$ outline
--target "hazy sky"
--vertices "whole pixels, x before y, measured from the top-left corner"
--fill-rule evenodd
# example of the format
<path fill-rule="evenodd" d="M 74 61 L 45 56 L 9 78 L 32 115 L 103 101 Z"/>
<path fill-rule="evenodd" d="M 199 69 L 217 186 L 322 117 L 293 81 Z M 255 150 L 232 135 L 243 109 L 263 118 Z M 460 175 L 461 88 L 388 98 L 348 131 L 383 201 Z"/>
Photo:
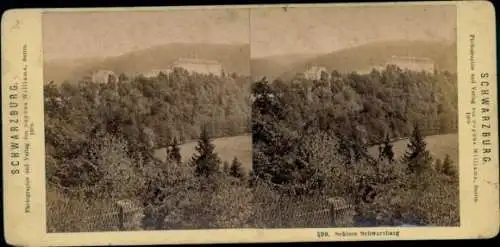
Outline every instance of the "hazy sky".
<path fill-rule="evenodd" d="M 455 41 L 456 14 L 454 6 L 403 6 L 350 7 L 312 7 L 288 8 L 286 12 L 281 8 L 252 8 L 251 12 L 247 9 L 183 10 L 108 12 L 46 12 L 43 17 L 43 32 L 44 54 L 46 60 L 115 56 L 131 51 L 176 42 L 237 43 L 251 43 L 251 56 L 256 57 L 295 53 L 325 53 L 374 41 L 395 40 L 436 40 L 450 42 Z"/>
<path fill-rule="evenodd" d="M 455 42 L 456 14 L 454 6 L 414 6 L 395 7 L 387 6 L 365 7 L 330 7 L 288 8 L 286 12 L 281 8 L 253 9 L 251 13 L 251 57 L 258 57 L 291 53 L 324 53 L 369 42 L 389 40 L 436 40 L 448 42 Z"/>
<path fill-rule="evenodd" d="M 249 13 L 248 9 L 231 10 L 227 9 L 207 10 L 183 10 L 119 12 L 52 12 L 43 14 L 43 33 L 44 55 L 46 60 L 57 59 L 112 56 L 119 55 L 134 50 L 176 42 L 184 42 L 231 43 L 248 44 L 249 38 Z"/>

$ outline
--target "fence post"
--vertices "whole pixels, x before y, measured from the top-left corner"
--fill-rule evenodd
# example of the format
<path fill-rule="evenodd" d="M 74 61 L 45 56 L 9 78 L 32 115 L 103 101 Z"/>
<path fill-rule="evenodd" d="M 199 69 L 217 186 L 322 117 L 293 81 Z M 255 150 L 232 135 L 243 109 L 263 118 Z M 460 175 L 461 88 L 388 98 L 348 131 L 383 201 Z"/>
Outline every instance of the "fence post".
<path fill-rule="evenodd" d="M 277 220 L 277 228 L 281 228 L 283 227 L 282 224 L 282 210 L 284 210 L 284 209 L 280 203 L 279 201 L 278 204 L 279 206 L 277 211 L 276 212 L 277 216 L 276 214 Z"/>
<path fill-rule="evenodd" d="M 343 227 L 352 225 L 354 220 L 355 212 L 352 207 L 352 205 L 347 202 L 344 198 L 340 197 L 332 197 L 334 198 L 329 198 L 327 199 L 329 206 L 330 210 L 331 224 L 334 226 L 343 226 Z"/>
<path fill-rule="evenodd" d="M 335 204 L 332 197 L 327 199 L 329 211 L 330 221 L 331 226 L 336 226 L 336 211 Z"/>
<path fill-rule="evenodd" d="M 125 229 L 124 224 L 125 217 L 124 214 L 124 209 L 122 204 L 118 203 L 117 202 L 118 208 L 118 220 L 119 218 L 118 226 L 120 231 L 123 231 Z"/>
<path fill-rule="evenodd" d="M 131 230 L 137 229 L 141 227 L 138 226 L 140 220 L 139 217 L 143 218 L 142 212 L 142 208 L 138 208 L 134 203 L 134 202 L 128 199 L 123 199 L 125 200 L 120 200 L 116 202 L 116 203 L 118 210 L 118 227 L 120 231 Z"/>

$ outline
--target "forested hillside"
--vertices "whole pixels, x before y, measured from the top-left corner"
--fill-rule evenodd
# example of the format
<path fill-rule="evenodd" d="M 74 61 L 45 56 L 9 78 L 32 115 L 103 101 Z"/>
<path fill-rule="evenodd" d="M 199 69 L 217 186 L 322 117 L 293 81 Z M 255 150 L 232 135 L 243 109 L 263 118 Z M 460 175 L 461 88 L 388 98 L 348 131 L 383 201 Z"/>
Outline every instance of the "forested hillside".
<path fill-rule="evenodd" d="M 422 136 L 457 132 L 457 92 L 456 75 L 446 72 L 433 73 L 405 71 L 389 65 L 385 70 L 363 75 L 333 72 L 329 80 L 325 75 L 319 82 L 298 78 L 288 81 L 276 80 L 269 83 L 265 78 L 252 84 L 253 103 L 252 114 L 253 166 L 255 175 L 283 189 L 281 193 L 289 195 L 308 195 L 312 198 L 326 195 L 344 197 L 356 206 L 358 216 L 375 224 L 390 225 L 400 222 L 429 225 L 458 225 L 458 177 L 449 157 L 446 158 L 446 170 L 440 161 L 433 159 Z M 409 137 L 410 141 L 403 156 L 395 156 L 391 141 L 400 137 Z M 366 148 L 380 143 L 378 155 L 371 156 Z"/>
<path fill-rule="evenodd" d="M 414 124 L 418 124 L 426 135 L 454 132 L 457 130 L 457 87 L 456 76 L 447 72 L 441 72 L 434 74 L 408 71 L 404 71 L 394 66 L 388 66 L 384 71 L 373 70 L 371 74 L 361 75 L 354 73 L 341 73 L 334 71 L 330 79 L 315 81 L 308 80 L 298 77 L 290 81 L 276 80 L 271 83 L 254 83 L 254 93 L 260 90 L 269 90 L 274 95 L 273 102 L 278 100 L 285 123 L 295 130 L 305 130 L 305 128 L 318 129 L 324 131 L 332 131 L 340 135 L 354 131 L 366 145 L 380 143 L 388 134 L 392 138 L 407 137 L 411 132 Z M 260 116 L 254 110 L 254 118 Z M 357 127 L 355 131 L 348 127 Z"/>
<path fill-rule="evenodd" d="M 143 214 L 138 229 L 190 229 L 260 227 L 299 227 L 293 215 L 317 212 L 331 196 L 343 198 L 355 208 L 357 220 L 337 223 L 349 226 L 360 226 L 366 222 L 372 225 L 398 225 L 403 224 L 453 226 L 459 225 L 458 174 L 452 158 L 433 160 L 423 136 L 430 134 L 456 132 L 457 106 L 456 75 L 446 72 L 430 73 L 405 71 L 389 65 L 385 70 L 363 75 L 333 72 L 330 78 L 314 81 L 298 78 L 288 81 L 258 81 L 251 84 L 247 76 L 230 76 L 216 77 L 211 75 L 191 74 L 181 68 L 154 78 L 123 78 L 105 85 L 86 82 L 45 85 L 45 121 L 47 188 L 47 210 L 49 231 L 94 231 L 111 229 L 86 224 L 84 220 L 109 210 L 117 200 L 128 199 L 140 205 Z M 252 130 L 252 172 L 246 173 L 240 158 L 235 156 L 231 162 L 223 161 L 212 141 L 213 137 L 241 135 Z M 398 137 L 410 137 L 406 152 L 400 157 L 396 157 L 390 140 Z M 182 159 L 179 144 L 197 138 L 192 157 Z M 155 159 L 151 153 L 163 146 L 166 160 Z M 366 149 L 380 143 L 378 155 L 374 158 Z M 302 221 L 300 227 L 318 227 L 315 221 Z"/>
<path fill-rule="evenodd" d="M 426 57 L 433 60 L 438 70 L 443 71 L 456 72 L 456 44 L 418 41 L 390 41 L 382 42 L 370 43 L 343 49 L 326 54 L 321 54 L 313 56 L 275 56 L 253 59 L 251 63 L 252 76 L 259 79 L 263 76 L 267 76 L 273 78 L 280 77 L 287 80 L 291 79 L 296 73 L 305 71 L 308 65 L 325 66 L 329 71 L 336 70 L 342 73 L 349 73 L 353 71 L 365 70 L 373 66 L 377 67 L 386 63 L 391 56 L 407 56 Z M 448 54 L 454 54 L 452 57 Z M 286 58 L 285 62 L 282 58 Z"/>
<path fill-rule="evenodd" d="M 248 78 L 243 76 L 227 77 L 219 77 L 198 74 L 192 75 L 182 69 L 177 69 L 169 75 L 160 74 L 157 78 L 147 79 L 142 77 L 125 79 L 123 83 L 97 84 L 89 82 L 74 83 L 70 82 L 59 85 L 55 83 L 46 85 L 44 89 L 45 105 L 45 127 L 47 166 L 48 178 L 64 186 L 73 186 L 92 182 L 84 181 L 87 174 L 91 179 L 88 169 L 78 165 L 83 160 L 88 157 L 87 153 L 93 141 L 98 141 L 105 134 L 110 134 L 118 138 L 123 138 L 127 144 L 126 150 L 132 154 L 169 145 L 174 138 L 180 143 L 198 138 L 204 125 L 211 137 L 232 136 L 250 132 L 250 90 Z M 76 172 L 81 174 L 77 177 L 73 176 Z"/>

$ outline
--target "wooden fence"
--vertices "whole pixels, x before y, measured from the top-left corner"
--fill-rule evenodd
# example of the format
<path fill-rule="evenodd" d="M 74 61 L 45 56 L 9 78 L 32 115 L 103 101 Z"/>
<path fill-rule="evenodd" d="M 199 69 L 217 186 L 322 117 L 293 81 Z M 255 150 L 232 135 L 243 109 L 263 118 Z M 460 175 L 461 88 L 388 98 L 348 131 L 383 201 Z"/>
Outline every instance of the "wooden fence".
<path fill-rule="evenodd" d="M 140 230 L 140 219 L 142 218 L 142 214 L 143 208 L 134 204 L 129 200 L 120 200 L 115 203 L 115 208 L 110 208 L 109 212 L 93 215 L 82 219 L 81 224 L 84 224 L 80 228 L 91 232 L 96 231 L 115 231 L 136 230 Z"/>
<path fill-rule="evenodd" d="M 254 211 L 252 222 L 255 226 L 261 228 L 324 228 L 348 226 L 353 224 L 354 212 L 354 207 L 346 202 L 343 198 L 336 197 L 323 200 L 311 201 L 308 203 L 296 202 L 292 202 L 293 198 L 289 200 L 278 201 L 269 205 L 264 204 Z"/>
<path fill-rule="evenodd" d="M 314 203 L 314 207 L 306 206 L 296 206 L 277 203 L 259 211 L 255 211 L 249 221 L 249 225 L 256 228 L 318 228 L 341 227 L 352 225 L 354 214 L 353 207 L 342 198 L 328 198 L 326 201 Z M 112 209 L 108 213 L 100 214 L 85 218 L 81 222 L 82 228 L 91 231 L 130 231 L 142 229 L 141 222 L 143 216 L 143 208 L 135 205 L 130 200 L 123 200 L 115 203 L 116 208 Z"/>

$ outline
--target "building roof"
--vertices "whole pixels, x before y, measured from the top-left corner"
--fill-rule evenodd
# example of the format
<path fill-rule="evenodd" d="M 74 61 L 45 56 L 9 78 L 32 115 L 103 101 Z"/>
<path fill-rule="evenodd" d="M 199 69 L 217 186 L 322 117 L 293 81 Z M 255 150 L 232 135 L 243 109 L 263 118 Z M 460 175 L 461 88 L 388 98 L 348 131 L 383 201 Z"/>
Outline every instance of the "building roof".
<path fill-rule="evenodd" d="M 98 75 L 111 74 L 115 74 L 113 71 L 104 69 L 101 69 L 96 71 L 92 74 Z"/>
<path fill-rule="evenodd" d="M 201 59 L 183 58 L 179 58 L 174 63 L 187 63 L 208 64 L 219 65 L 221 64 L 217 61 L 213 60 Z"/>
<path fill-rule="evenodd" d="M 323 71 L 326 71 L 326 68 L 321 66 L 310 66 L 312 67 L 308 67 L 308 70 L 307 68 L 306 73 L 319 73 Z"/>

